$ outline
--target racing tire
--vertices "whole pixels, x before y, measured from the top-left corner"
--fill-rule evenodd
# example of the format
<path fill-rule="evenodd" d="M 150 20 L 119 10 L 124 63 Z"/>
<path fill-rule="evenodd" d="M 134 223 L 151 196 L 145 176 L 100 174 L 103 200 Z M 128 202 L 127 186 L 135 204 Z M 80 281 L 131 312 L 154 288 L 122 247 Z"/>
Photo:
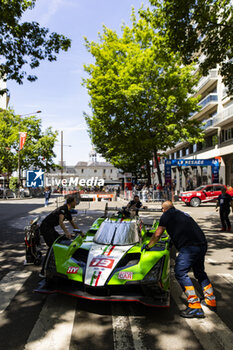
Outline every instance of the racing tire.
<path fill-rule="evenodd" d="M 36 258 L 34 261 L 34 265 L 39 266 L 41 265 L 42 259 L 43 258 Z"/>
<path fill-rule="evenodd" d="M 201 202 L 199 198 L 195 197 L 191 199 L 190 204 L 192 207 L 199 207 Z"/>

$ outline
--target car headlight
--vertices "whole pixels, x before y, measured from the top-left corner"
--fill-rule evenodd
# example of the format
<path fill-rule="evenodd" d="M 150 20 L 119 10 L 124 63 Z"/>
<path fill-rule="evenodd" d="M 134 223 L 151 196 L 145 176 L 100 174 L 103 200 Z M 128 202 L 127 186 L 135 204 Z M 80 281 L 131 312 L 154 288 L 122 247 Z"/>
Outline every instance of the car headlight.
<path fill-rule="evenodd" d="M 144 278 L 143 281 L 150 282 L 148 281 L 158 282 L 160 279 L 162 271 L 162 267 L 164 259 L 165 258 L 161 258 L 152 268 L 147 274 Z"/>

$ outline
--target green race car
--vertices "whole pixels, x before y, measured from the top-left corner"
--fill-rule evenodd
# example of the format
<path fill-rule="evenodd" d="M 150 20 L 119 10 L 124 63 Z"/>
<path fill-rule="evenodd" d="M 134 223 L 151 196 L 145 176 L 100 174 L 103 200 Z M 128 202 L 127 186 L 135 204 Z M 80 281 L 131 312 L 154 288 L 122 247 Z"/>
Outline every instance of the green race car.
<path fill-rule="evenodd" d="M 40 282 L 37 292 L 48 293 L 60 292 L 82 298 L 93 300 L 128 301 L 132 302 L 136 301 L 146 305 L 162 307 L 168 307 L 170 303 L 170 248 L 169 237 L 165 230 L 160 240 L 151 250 L 147 251 L 142 246 L 147 243 L 159 224 L 155 222 L 149 230 L 138 217 L 132 219 L 119 216 L 106 217 L 98 218 L 91 227 L 84 238 L 78 236 L 73 240 L 66 240 L 63 235 L 57 239 L 51 248 L 45 263 L 46 278 Z"/>

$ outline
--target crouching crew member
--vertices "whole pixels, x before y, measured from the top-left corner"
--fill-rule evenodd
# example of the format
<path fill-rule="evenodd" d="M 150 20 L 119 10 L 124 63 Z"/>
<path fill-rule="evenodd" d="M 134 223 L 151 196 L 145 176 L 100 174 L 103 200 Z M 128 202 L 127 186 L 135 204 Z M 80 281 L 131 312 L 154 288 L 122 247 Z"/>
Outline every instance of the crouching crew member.
<path fill-rule="evenodd" d="M 187 273 L 192 269 L 193 269 L 194 276 L 198 281 L 202 288 L 204 296 L 203 304 L 209 307 L 212 311 L 216 311 L 216 299 L 214 295 L 212 286 L 205 271 L 204 264 L 205 255 L 207 250 L 207 242 L 204 233 L 195 221 L 188 214 L 176 209 L 171 201 L 165 201 L 162 205 L 162 209 L 163 213 L 160 219 L 158 228 L 154 233 L 145 249 L 149 250 L 153 245 L 157 243 L 164 230 L 166 230 L 179 253 L 176 259 L 175 268 L 175 276 L 187 297 L 188 301 L 188 307 L 184 310 L 180 312 L 180 316 L 188 318 L 203 318 L 204 316 L 200 301 L 196 293 L 192 282 Z"/>
<path fill-rule="evenodd" d="M 78 229 L 78 228 L 74 221 L 73 221 L 71 213 L 72 209 L 74 209 L 76 205 L 76 201 L 75 197 L 68 197 L 66 204 L 63 205 L 56 209 L 47 216 L 42 222 L 40 228 L 40 232 L 43 237 L 45 242 L 49 248 L 53 245 L 54 241 L 60 236 L 58 232 L 55 229 L 56 226 L 60 225 L 65 234 L 66 238 L 71 239 L 71 235 L 66 227 L 64 223 L 64 220 L 68 220 L 74 229 Z M 40 277 L 44 277 L 44 264 L 46 260 L 48 253 L 50 249 L 48 249 L 46 256 L 45 255 L 43 266 L 40 275 Z"/>

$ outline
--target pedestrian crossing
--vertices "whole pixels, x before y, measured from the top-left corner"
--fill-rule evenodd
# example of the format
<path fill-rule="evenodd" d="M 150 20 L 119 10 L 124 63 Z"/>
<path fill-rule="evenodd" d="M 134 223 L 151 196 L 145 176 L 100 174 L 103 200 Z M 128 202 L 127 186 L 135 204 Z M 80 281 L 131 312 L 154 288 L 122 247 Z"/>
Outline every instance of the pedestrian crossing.
<path fill-rule="evenodd" d="M 172 281 L 171 296 L 172 300 L 170 309 L 163 309 L 149 308 L 139 305 L 124 303 L 108 303 L 84 302 L 86 307 L 82 307 L 82 302 L 75 298 L 55 294 L 44 297 L 38 295 L 37 301 L 41 303 L 41 307 L 36 309 L 37 315 L 33 317 L 33 323 L 28 331 L 28 336 L 25 340 L 25 344 L 21 344 L 15 349 L 34 350 L 43 350 L 52 349 L 56 350 L 87 349 L 85 336 L 92 337 L 93 345 L 91 350 L 102 349 L 101 341 L 105 342 L 105 349 L 122 350 L 136 350 L 169 349 L 173 350 L 194 349 L 232 350 L 233 338 L 232 331 L 217 314 L 204 307 L 206 317 L 202 319 L 183 319 L 178 315 L 178 311 L 184 308 L 185 301 L 180 288 L 172 274 Z M 0 280 L 0 317 L 3 316 L 5 325 L 8 321 L 7 317 L 10 313 L 16 294 L 20 301 L 20 293 L 25 292 L 27 281 L 34 278 L 35 287 L 38 280 L 37 272 L 25 269 L 21 271 L 11 271 Z M 228 285 L 233 286 L 233 276 L 229 274 L 218 274 L 219 279 Z M 78 332 L 78 347 L 74 346 L 74 340 Z M 105 340 L 106 334 L 113 333 L 109 340 Z M 97 342 L 93 340 L 96 335 Z M 30 299 L 25 302 L 30 304 Z"/>

